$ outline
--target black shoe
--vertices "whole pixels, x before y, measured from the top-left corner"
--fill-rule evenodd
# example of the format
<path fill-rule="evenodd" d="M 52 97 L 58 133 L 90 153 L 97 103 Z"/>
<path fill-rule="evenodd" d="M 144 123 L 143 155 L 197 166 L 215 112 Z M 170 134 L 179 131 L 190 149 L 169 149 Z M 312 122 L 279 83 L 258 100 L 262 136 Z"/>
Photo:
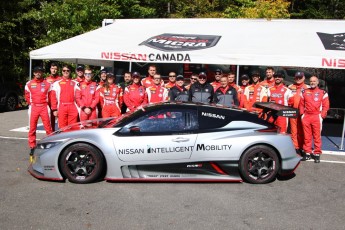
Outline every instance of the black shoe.
<path fill-rule="evenodd" d="M 34 148 L 31 148 L 30 151 L 29 155 L 32 156 L 34 155 Z"/>
<path fill-rule="evenodd" d="M 314 154 L 314 163 L 320 163 L 320 154 Z"/>
<path fill-rule="evenodd" d="M 303 150 L 302 152 L 302 157 L 301 161 L 305 161 L 309 160 L 311 156 L 309 155 L 311 154 L 305 153 Z"/>
<path fill-rule="evenodd" d="M 295 149 L 297 154 L 301 156 L 302 156 L 302 150 L 300 149 Z"/>

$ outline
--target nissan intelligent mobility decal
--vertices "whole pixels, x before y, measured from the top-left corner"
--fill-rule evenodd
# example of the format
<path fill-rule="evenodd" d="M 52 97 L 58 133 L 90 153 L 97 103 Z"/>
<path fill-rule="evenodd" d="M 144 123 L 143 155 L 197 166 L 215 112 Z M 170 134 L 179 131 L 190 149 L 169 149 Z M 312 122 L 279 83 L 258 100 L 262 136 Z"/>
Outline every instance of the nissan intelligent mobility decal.
<path fill-rule="evenodd" d="M 145 45 L 149 47 L 163 51 L 171 51 L 175 52 L 180 51 L 190 51 L 203 49 L 210 48 L 216 45 L 222 36 L 210 35 L 205 35 L 183 34 L 177 34 L 165 33 L 160 35 L 154 36 L 139 44 L 140 45 Z"/>

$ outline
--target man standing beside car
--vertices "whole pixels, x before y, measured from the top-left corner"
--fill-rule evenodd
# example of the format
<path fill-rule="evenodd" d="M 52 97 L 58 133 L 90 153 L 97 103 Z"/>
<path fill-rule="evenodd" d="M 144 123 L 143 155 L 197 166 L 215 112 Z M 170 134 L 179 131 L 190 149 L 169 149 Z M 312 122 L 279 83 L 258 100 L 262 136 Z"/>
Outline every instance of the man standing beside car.
<path fill-rule="evenodd" d="M 234 87 L 230 86 L 228 81 L 228 77 L 224 76 L 222 76 L 220 80 L 220 85 L 216 91 L 215 92 L 213 102 L 224 106 L 227 107 L 239 106 L 237 91 Z"/>
<path fill-rule="evenodd" d="M 267 93 L 264 87 L 260 85 L 259 78 L 260 80 L 260 75 L 258 71 L 254 71 L 251 73 L 252 83 L 252 84 L 247 86 L 244 91 L 242 99 L 243 99 L 243 104 L 244 108 L 250 112 L 255 112 L 259 113 L 263 110 L 262 109 L 254 108 L 253 106 L 255 102 L 267 102 Z"/>
<path fill-rule="evenodd" d="M 47 135 L 53 133 L 50 121 L 50 112 L 49 103 L 51 99 L 51 84 L 47 82 L 47 81 L 43 79 L 43 68 L 39 67 L 35 67 L 33 71 L 34 78 L 26 83 L 25 88 L 25 98 L 29 106 L 29 110 L 28 111 L 30 124 L 29 129 L 28 138 L 28 142 L 30 149 L 30 156 L 32 156 L 34 149 L 36 145 L 36 134 L 38 119 L 41 117 L 42 122 Z"/>
<path fill-rule="evenodd" d="M 306 89 L 310 87 L 304 83 L 305 81 L 305 76 L 303 72 L 296 72 L 294 78 L 294 83 L 288 86 L 288 87 L 291 91 L 293 96 L 292 96 L 288 105 L 296 109 L 298 109 L 301 96 L 301 91 Z M 304 138 L 303 127 L 300 116 L 296 118 L 291 118 L 290 117 L 289 122 L 291 133 L 291 137 L 296 150 L 302 156 Z"/>
<path fill-rule="evenodd" d="M 314 162 L 316 163 L 320 163 L 320 156 L 322 153 L 321 147 L 322 147 L 321 133 L 322 127 L 322 121 L 326 118 L 329 107 L 329 100 L 328 93 L 318 87 L 319 81 L 318 77 L 312 76 L 309 81 L 310 81 L 310 88 L 306 89 L 302 89 L 301 93 L 301 97 L 299 105 L 299 109 L 301 117 L 303 127 L 304 135 L 304 140 L 302 156 L 302 161 L 308 160 L 313 154 Z M 314 151 L 312 151 L 312 141 L 314 141 Z"/>
<path fill-rule="evenodd" d="M 133 112 L 139 107 L 143 105 L 147 104 L 147 94 L 144 87 L 140 84 L 141 75 L 137 72 L 132 72 L 133 83 L 125 88 L 123 99 L 127 107 L 127 111 Z"/>
<path fill-rule="evenodd" d="M 154 103 L 166 101 L 168 100 L 168 89 L 167 89 L 163 86 L 160 83 L 162 79 L 161 80 L 161 75 L 158 73 L 157 72 L 154 76 L 154 85 L 149 86 L 146 90 L 147 95 L 148 99 L 148 103 Z"/>
<path fill-rule="evenodd" d="M 204 103 L 208 104 L 213 102 L 214 93 L 214 89 L 212 85 L 211 84 L 207 82 L 207 76 L 205 72 L 200 72 L 198 76 L 198 82 L 195 83 L 191 85 L 189 92 L 189 100 L 193 102 Z"/>
<path fill-rule="evenodd" d="M 53 62 L 50 66 L 50 74 L 46 79 L 46 81 L 50 83 L 51 85 L 55 82 L 62 79 L 62 77 L 58 75 L 58 66 L 57 64 Z M 55 117 L 53 113 L 53 111 L 51 111 L 50 117 L 52 130 L 55 131 Z"/>
<path fill-rule="evenodd" d="M 124 81 L 120 83 L 119 84 L 119 85 L 122 89 L 123 94 L 125 92 L 125 88 L 132 84 L 132 76 L 131 72 L 125 72 L 124 75 Z M 122 114 L 126 113 L 127 109 L 127 107 L 125 103 L 122 103 L 121 108 L 121 114 Z"/>
<path fill-rule="evenodd" d="M 273 76 L 274 76 L 275 72 L 273 67 L 267 67 L 265 71 L 266 78 L 260 83 L 261 85 L 267 89 L 270 87 L 274 86 L 275 84 L 275 80 Z"/>
<path fill-rule="evenodd" d="M 77 81 L 71 79 L 71 67 L 68 65 L 64 65 L 62 69 L 62 73 L 63 75 L 62 79 L 54 83 L 52 87 L 52 99 L 51 108 L 54 112 L 54 116 L 58 116 L 58 125 L 60 129 L 66 126 L 78 122 L 78 113 L 79 109 L 76 103 L 76 91 L 80 90 L 79 85 Z"/>
<path fill-rule="evenodd" d="M 176 78 L 176 85 L 169 90 L 169 100 L 174 102 L 175 101 L 180 101 L 187 102 L 189 99 L 189 94 L 187 89 L 184 85 L 184 78 L 182 75 L 178 75 Z"/>

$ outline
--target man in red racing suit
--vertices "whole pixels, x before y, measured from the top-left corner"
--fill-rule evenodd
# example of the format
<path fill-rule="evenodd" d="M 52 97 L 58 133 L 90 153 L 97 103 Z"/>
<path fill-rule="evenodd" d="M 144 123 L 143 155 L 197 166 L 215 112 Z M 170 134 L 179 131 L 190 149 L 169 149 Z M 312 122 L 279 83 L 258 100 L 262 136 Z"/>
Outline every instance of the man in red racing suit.
<path fill-rule="evenodd" d="M 132 112 L 136 110 L 139 106 L 147 104 L 147 95 L 144 87 L 140 85 L 140 74 L 137 72 L 132 73 L 133 83 L 125 88 L 124 97 L 124 101 L 127 107 L 127 111 L 131 111 Z"/>
<path fill-rule="evenodd" d="M 329 109 L 329 98 L 327 92 L 318 88 L 319 80 L 315 75 L 310 78 L 310 88 L 308 89 L 302 90 L 301 97 L 299 105 L 299 109 L 301 116 L 303 126 L 304 136 L 304 142 L 303 147 L 304 153 L 302 153 L 302 160 L 306 160 L 310 158 L 312 153 L 312 140 L 314 140 L 314 147 L 313 156 L 315 163 L 320 163 L 320 154 L 323 154 L 321 149 L 322 145 L 321 136 L 322 123 L 323 119 L 327 117 L 327 112 Z"/>

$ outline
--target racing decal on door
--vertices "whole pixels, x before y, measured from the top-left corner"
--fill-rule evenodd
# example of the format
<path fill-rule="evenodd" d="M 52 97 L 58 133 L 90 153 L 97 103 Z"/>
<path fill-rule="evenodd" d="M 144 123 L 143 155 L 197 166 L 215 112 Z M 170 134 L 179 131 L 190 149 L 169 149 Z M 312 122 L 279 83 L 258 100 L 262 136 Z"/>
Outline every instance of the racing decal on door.
<path fill-rule="evenodd" d="M 177 34 L 166 33 L 154 36 L 139 44 L 140 45 L 145 45 L 149 47 L 163 51 L 190 51 L 204 49 L 213 47 L 217 44 L 221 37 L 217 35 L 205 35 L 183 34 Z"/>
<path fill-rule="evenodd" d="M 325 49 L 328 50 L 345 50 L 345 33 L 329 34 L 325 33 L 317 32 L 318 35 L 323 44 Z"/>

